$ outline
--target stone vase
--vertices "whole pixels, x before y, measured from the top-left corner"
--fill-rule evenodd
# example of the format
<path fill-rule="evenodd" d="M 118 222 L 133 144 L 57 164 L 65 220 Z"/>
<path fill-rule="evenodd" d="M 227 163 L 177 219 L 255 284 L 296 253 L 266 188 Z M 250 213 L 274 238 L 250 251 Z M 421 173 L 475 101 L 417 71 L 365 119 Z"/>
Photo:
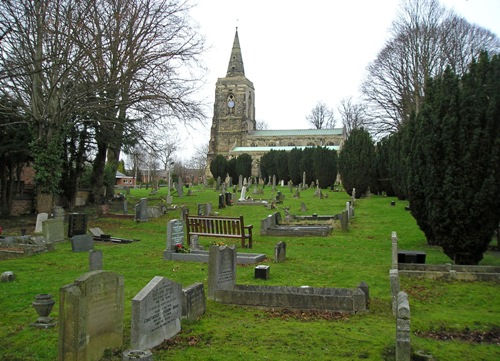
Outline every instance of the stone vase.
<path fill-rule="evenodd" d="M 53 319 L 49 316 L 55 303 L 56 302 L 52 299 L 52 295 L 48 294 L 40 294 L 35 296 L 35 301 L 32 302 L 32 306 L 34 307 L 36 311 L 39 316 L 37 320 L 37 324 L 50 324 Z"/>

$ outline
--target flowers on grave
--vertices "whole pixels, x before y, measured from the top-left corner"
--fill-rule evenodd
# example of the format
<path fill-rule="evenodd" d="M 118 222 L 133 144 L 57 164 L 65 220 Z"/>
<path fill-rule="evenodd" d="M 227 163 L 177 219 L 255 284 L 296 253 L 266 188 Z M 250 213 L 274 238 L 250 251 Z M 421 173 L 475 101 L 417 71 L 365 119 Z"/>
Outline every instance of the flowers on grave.
<path fill-rule="evenodd" d="M 178 253 L 188 253 L 190 252 L 188 248 L 187 248 L 182 244 L 176 244 L 175 247 L 175 252 Z"/>
<path fill-rule="evenodd" d="M 223 246 L 226 244 L 224 242 L 220 241 L 213 241 L 212 240 L 211 245 L 220 246 L 218 247 Z"/>

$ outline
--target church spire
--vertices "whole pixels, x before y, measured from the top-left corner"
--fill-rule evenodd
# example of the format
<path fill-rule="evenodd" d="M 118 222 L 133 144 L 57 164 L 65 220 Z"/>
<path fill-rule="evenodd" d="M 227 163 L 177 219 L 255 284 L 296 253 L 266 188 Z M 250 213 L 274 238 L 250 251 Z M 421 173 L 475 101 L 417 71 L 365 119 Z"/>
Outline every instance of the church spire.
<path fill-rule="evenodd" d="M 230 77 L 244 75 L 244 68 L 239 41 L 238 34 L 238 29 L 237 27 L 235 35 L 231 54 L 227 72 L 226 77 Z"/>

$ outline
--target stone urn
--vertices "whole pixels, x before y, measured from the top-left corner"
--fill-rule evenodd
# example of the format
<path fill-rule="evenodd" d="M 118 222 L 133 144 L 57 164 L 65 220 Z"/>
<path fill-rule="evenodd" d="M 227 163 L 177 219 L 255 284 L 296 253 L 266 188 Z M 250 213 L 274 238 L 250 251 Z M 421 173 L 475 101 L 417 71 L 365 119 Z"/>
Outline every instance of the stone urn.
<path fill-rule="evenodd" d="M 35 296 L 35 301 L 32 302 L 32 306 L 34 307 L 36 311 L 39 316 L 36 323 L 32 325 L 38 325 L 44 327 L 51 327 L 53 319 L 49 316 L 55 303 L 53 299 L 51 294 L 39 294 Z"/>

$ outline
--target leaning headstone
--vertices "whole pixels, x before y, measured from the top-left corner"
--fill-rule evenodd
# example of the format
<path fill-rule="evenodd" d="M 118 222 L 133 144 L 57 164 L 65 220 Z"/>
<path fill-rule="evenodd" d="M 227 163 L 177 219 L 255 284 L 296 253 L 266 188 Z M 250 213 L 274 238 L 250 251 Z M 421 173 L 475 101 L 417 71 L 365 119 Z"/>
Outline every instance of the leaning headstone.
<path fill-rule="evenodd" d="M 246 199 L 246 186 L 243 186 L 242 188 L 241 195 L 239 199 L 239 201 L 245 201 Z"/>
<path fill-rule="evenodd" d="M 182 288 L 180 284 L 163 277 L 156 276 L 132 299 L 131 324 L 131 346 L 138 349 L 148 349 L 156 346 L 162 343 L 166 339 L 170 339 L 181 331 L 182 301 Z"/>
<path fill-rule="evenodd" d="M 48 218 L 48 213 L 39 213 L 37 216 L 35 229 L 35 233 L 42 233 L 43 230 L 42 227 L 43 222 L 47 220 Z"/>
<path fill-rule="evenodd" d="M 236 280 L 236 268 L 237 254 L 235 246 L 210 246 L 209 251 L 209 265 L 208 288 L 208 296 L 210 299 L 214 299 L 216 290 L 220 289 L 225 290 L 230 290 L 234 288 Z"/>
<path fill-rule="evenodd" d="M 89 270 L 91 271 L 102 270 L 103 268 L 103 258 L 102 251 L 100 250 L 90 250 L 89 253 Z"/>
<path fill-rule="evenodd" d="M 396 344 L 396 361 L 411 361 L 410 329 L 410 308 L 407 293 L 400 291 L 398 295 L 397 307 Z"/>
<path fill-rule="evenodd" d="M 196 320 L 204 314 L 206 310 L 206 304 L 203 283 L 196 283 L 182 290 L 183 295 L 182 300 L 182 317 L 188 320 L 192 321 Z"/>
<path fill-rule="evenodd" d="M 105 349 L 122 348 L 123 337 L 124 291 L 124 285 L 123 276 L 107 271 L 91 271 L 78 278 L 74 283 L 64 286 L 60 289 L 59 312 L 59 360 L 80 360 L 89 361 L 100 360 L 104 355 Z"/>
<path fill-rule="evenodd" d="M 84 213 L 70 213 L 68 217 L 68 238 L 70 238 L 74 236 L 75 235 L 83 235 L 87 233 L 87 215 Z"/>
<path fill-rule="evenodd" d="M 275 245 L 274 254 L 274 262 L 278 263 L 285 262 L 286 258 L 286 243 L 281 241 Z"/>
<path fill-rule="evenodd" d="M 64 221 L 65 216 L 65 212 L 64 208 L 60 206 L 55 206 L 52 213 L 54 219 L 63 219 Z"/>
<path fill-rule="evenodd" d="M 86 235 L 76 235 L 71 238 L 71 241 L 72 251 L 76 253 L 81 252 L 87 252 L 91 250 L 93 250 L 94 247 L 93 236 L 89 234 L 84 234 Z"/>
<path fill-rule="evenodd" d="M 48 243 L 51 243 L 64 241 L 64 223 L 63 219 L 60 218 L 56 219 L 48 219 L 42 223 L 42 231 L 43 235 Z"/>

